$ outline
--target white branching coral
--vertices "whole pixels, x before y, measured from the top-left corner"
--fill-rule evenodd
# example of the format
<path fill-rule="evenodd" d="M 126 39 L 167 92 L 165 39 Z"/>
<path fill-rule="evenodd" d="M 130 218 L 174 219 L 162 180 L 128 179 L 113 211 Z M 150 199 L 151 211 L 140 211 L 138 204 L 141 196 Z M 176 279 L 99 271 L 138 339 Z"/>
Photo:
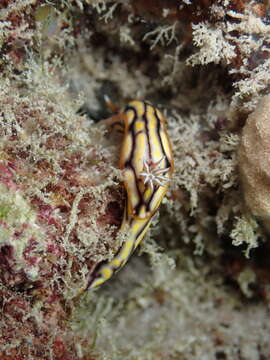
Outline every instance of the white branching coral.
<path fill-rule="evenodd" d="M 237 144 L 237 136 L 235 139 L 231 136 L 221 134 L 219 143 L 210 139 L 202 144 L 201 137 L 201 129 L 197 116 L 193 114 L 188 118 L 183 117 L 174 112 L 172 117 L 169 117 L 169 122 L 173 129 L 171 133 L 171 137 L 173 144 L 174 152 L 180 155 L 176 158 L 175 175 L 175 184 L 185 188 L 190 195 L 190 205 L 193 212 L 198 206 L 199 194 L 206 185 L 212 187 L 219 186 L 219 191 L 221 192 L 233 186 L 236 180 L 235 174 L 236 160 L 233 152 Z M 206 116 L 207 120 L 211 129 L 217 123 L 225 108 L 221 112 L 219 104 L 209 106 Z M 185 141 L 180 140 L 185 138 Z"/>
<path fill-rule="evenodd" d="M 215 63 L 219 63 L 223 61 L 228 64 L 231 59 L 236 56 L 235 51 L 235 46 L 230 43 L 226 38 L 223 33 L 222 28 L 214 28 L 210 23 L 206 22 L 202 23 L 194 24 L 192 25 L 193 31 L 193 41 L 194 45 L 200 48 L 199 52 L 193 55 L 188 58 L 187 63 L 191 65 L 203 64 L 207 64 L 211 62 Z"/>
<path fill-rule="evenodd" d="M 269 68 L 270 64 L 269 59 L 270 27 L 258 12 L 253 4 L 256 2 L 252 2 L 248 5 L 246 5 L 242 12 L 237 12 L 232 10 L 228 10 L 223 6 L 216 4 L 211 6 L 211 11 L 217 22 L 206 21 L 196 24 L 192 24 L 193 34 L 193 44 L 200 50 L 187 59 L 187 65 L 204 65 L 210 63 L 230 65 L 230 72 L 236 79 L 234 86 L 236 90 L 232 100 L 232 110 L 238 111 L 240 103 L 248 113 L 253 110 L 258 100 L 258 97 L 269 87 Z M 245 104 L 242 104 L 244 98 Z"/>
<path fill-rule="evenodd" d="M 259 237 L 262 236 L 259 226 L 255 219 L 251 217 L 247 217 L 243 215 L 244 216 L 238 217 L 236 219 L 236 223 L 230 235 L 232 239 L 232 244 L 236 246 L 247 244 L 247 247 L 245 251 L 245 256 L 249 257 L 250 250 L 257 247 L 259 243 Z"/>
<path fill-rule="evenodd" d="M 171 44 L 174 40 L 177 41 L 177 38 L 175 33 L 176 31 L 176 27 L 177 23 L 176 22 L 172 25 L 165 25 L 159 26 L 155 29 L 152 31 L 145 34 L 142 40 L 145 41 L 150 38 L 152 43 L 150 50 L 154 49 L 157 44 L 159 43 L 163 46 L 167 46 Z"/>

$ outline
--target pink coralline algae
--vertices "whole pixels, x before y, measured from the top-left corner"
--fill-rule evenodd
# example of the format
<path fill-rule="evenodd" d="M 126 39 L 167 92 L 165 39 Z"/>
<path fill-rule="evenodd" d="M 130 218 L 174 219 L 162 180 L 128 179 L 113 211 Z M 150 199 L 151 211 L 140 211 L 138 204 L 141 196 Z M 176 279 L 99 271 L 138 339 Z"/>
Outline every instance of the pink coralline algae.
<path fill-rule="evenodd" d="M 108 256 L 108 248 L 113 248 L 113 243 L 120 221 L 123 195 L 115 176 L 104 160 L 102 167 L 99 162 L 105 155 L 97 150 L 97 145 L 91 143 L 89 132 L 89 123 L 83 118 L 75 114 L 76 106 L 66 102 L 66 114 L 58 100 L 54 101 L 55 96 L 45 95 L 42 81 L 36 88 L 36 92 L 20 93 L 20 89 L 12 90 L 13 96 L 0 96 L 0 105 L 3 112 L 0 124 L 0 255 L 1 306 L 6 310 L 1 315 L 0 357 L 9 356 L 13 359 L 32 358 L 49 359 L 52 351 L 55 359 L 77 359 L 75 344 L 79 343 L 82 348 L 90 346 L 88 342 L 82 342 L 69 332 L 66 320 L 71 313 L 72 301 L 86 285 L 88 274 L 95 264 Z M 47 92 L 59 92 L 48 71 L 47 78 Z M 66 95 L 61 95 L 64 102 Z M 102 190 L 98 187 L 102 184 Z"/>

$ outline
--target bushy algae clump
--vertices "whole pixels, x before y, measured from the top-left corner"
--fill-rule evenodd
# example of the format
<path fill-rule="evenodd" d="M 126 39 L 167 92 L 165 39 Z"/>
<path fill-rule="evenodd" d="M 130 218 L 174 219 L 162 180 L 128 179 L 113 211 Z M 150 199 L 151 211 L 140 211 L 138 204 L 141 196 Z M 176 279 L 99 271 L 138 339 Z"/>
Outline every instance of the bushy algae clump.
<path fill-rule="evenodd" d="M 0 268 L 2 312 L 1 318 L 0 355 L 15 358 L 26 358 L 59 359 L 63 357 L 70 359 L 77 358 L 75 345 L 80 343 L 76 336 L 68 332 L 67 317 L 73 306 L 69 299 L 76 297 L 81 290 L 86 287 L 88 273 L 95 263 L 109 256 L 107 246 L 114 247 L 115 232 L 121 220 L 122 194 L 118 179 L 118 171 L 114 167 L 114 156 L 110 154 L 109 149 L 101 150 L 103 135 L 101 130 L 90 129 L 90 121 L 76 113 L 82 104 L 80 100 L 71 100 L 66 89 L 55 80 L 56 73 L 49 69 L 49 64 L 45 62 L 41 65 L 34 60 L 33 54 L 28 53 L 22 78 L 7 71 L 3 76 L 0 92 L 1 121 L 0 126 L 0 191 Z M 106 240 L 101 247 L 99 242 L 106 236 Z"/>
<path fill-rule="evenodd" d="M 258 102 L 269 90 L 269 4 L 264 1 L 139 0 L 117 1 L 96 0 L 52 1 L 23 0 L 19 2 L 1 0 L 0 9 L 0 261 L 1 296 L 0 359 L 118 359 L 240 359 L 251 360 L 269 357 L 269 326 L 267 319 L 270 296 L 269 249 L 265 234 L 265 215 L 257 205 L 262 193 L 267 193 L 267 179 L 261 175 L 262 162 L 253 162 L 254 150 L 264 156 L 267 145 L 267 131 L 263 131 L 262 141 L 257 140 L 257 131 L 247 130 L 258 123 L 263 130 L 267 125 L 260 112 L 267 104 Z M 88 293 L 78 299 L 77 295 L 86 285 L 89 273 L 99 261 L 111 259 L 122 244 L 118 231 L 122 218 L 125 197 L 117 164 L 120 139 L 109 135 L 99 120 L 111 116 L 104 102 L 104 94 L 120 107 L 132 99 L 149 100 L 163 111 L 168 121 L 168 131 L 173 144 L 175 159 L 175 175 L 168 195 L 140 252 L 147 256 L 135 257 L 116 278 L 95 293 Z M 256 173 L 261 185 L 256 198 L 248 196 L 256 192 L 247 172 Z M 250 115 L 242 137 L 242 130 L 248 116 L 255 108 L 256 120 Z M 250 135 L 248 151 L 242 146 Z"/>

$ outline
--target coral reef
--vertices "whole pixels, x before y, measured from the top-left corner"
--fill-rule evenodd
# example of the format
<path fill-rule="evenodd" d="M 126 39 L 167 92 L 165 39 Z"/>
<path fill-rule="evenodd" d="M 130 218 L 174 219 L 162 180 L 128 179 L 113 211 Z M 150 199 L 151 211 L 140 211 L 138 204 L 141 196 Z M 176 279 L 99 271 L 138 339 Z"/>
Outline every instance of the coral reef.
<path fill-rule="evenodd" d="M 0 285 L 1 299 L 0 334 L 0 359 L 82 360 L 103 359 L 207 359 L 211 360 L 242 359 L 247 360 L 266 359 L 270 357 L 268 316 L 270 299 L 269 246 L 266 233 L 268 216 L 267 193 L 268 114 L 269 102 L 269 79 L 270 6 L 268 1 L 206 0 L 116 0 L 63 0 L 57 1 L 29 0 L 0 0 Z M 108 95 L 117 106 L 125 105 L 130 99 L 147 99 L 160 108 L 166 116 L 175 158 L 175 174 L 168 194 L 140 250 L 116 277 L 97 291 L 79 296 L 96 264 L 112 258 L 121 244 L 119 233 L 125 198 L 120 171 L 117 166 L 120 138 L 109 135 L 101 120 L 112 115 L 105 105 L 104 95 Z"/>

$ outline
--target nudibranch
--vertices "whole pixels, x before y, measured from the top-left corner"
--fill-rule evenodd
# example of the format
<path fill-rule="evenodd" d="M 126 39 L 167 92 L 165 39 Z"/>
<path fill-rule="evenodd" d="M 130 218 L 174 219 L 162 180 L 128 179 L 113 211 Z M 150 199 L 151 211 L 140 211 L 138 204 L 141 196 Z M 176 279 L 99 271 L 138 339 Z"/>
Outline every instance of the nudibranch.
<path fill-rule="evenodd" d="M 168 189 L 169 184 L 172 178 L 174 167 L 172 149 L 169 137 L 166 128 L 165 120 L 162 114 L 157 108 L 147 101 L 138 101 L 136 100 L 129 103 L 122 112 L 112 117 L 109 121 L 110 124 L 120 125 L 123 131 L 123 139 L 120 157 L 119 165 L 123 172 L 123 180 L 126 193 L 126 203 L 121 227 L 119 231 L 126 232 L 126 239 L 121 247 L 111 261 L 99 263 L 91 275 L 87 287 L 89 289 L 95 288 L 111 278 L 113 274 L 124 266 L 131 255 L 141 242 L 150 225 L 151 221 Z"/>

